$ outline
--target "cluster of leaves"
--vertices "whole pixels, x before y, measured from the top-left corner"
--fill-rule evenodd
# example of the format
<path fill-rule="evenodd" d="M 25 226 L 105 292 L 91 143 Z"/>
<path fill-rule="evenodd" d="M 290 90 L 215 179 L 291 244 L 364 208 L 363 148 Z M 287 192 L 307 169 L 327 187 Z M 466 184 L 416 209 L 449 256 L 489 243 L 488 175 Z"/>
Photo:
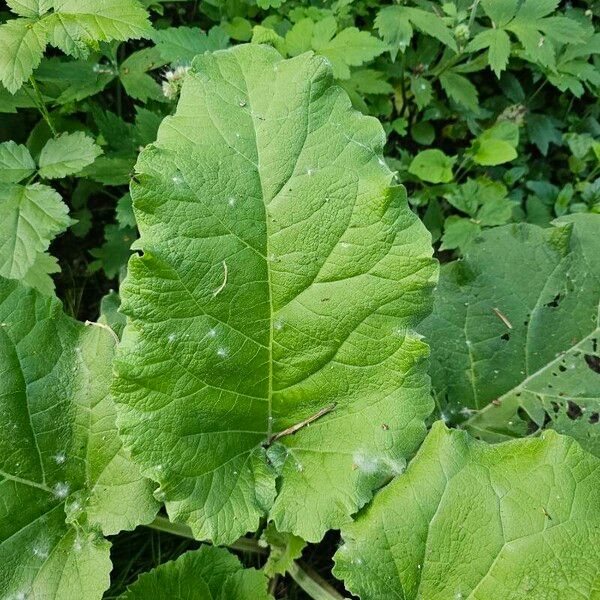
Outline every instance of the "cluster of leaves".
<path fill-rule="evenodd" d="M 8 0 L 0 30 L 0 153 L 0 424 L 0 591 L 6 598 L 214 598 L 244 600 L 276 598 L 418 598 L 591 597 L 598 588 L 600 472 L 600 128 L 597 105 L 599 41 L 594 3 L 560 7 L 558 0 L 409 1 L 388 6 L 367 0 L 307 4 L 293 0 L 183 2 L 172 0 Z M 433 249 L 449 262 L 438 272 Z M 120 549 L 133 541 L 139 545 L 121 559 Z M 141 559 L 151 542 L 152 559 Z"/>

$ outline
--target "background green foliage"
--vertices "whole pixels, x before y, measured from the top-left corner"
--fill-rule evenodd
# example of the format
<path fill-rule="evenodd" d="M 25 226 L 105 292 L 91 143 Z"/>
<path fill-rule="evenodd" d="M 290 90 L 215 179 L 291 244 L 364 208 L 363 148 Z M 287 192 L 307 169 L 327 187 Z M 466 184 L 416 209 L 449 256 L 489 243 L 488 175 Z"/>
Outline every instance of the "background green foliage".
<path fill-rule="evenodd" d="M 337 82 L 348 92 L 357 110 L 380 118 L 388 136 L 386 157 L 398 180 L 408 188 L 410 201 L 430 231 L 439 257 L 443 262 L 467 252 L 485 229 L 517 221 L 549 227 L 553 219 L 573 213 L 600 213 L 600 110 L 598 106 L 600 35 L 596 30 L 600 6 L 595 0 L 461 0 L 447 1 L 407 0 L 392 5 L 374 0 L 301 1 L 297 0 L 169 0 L 6 0 L 0 11 L 0 276 L 23 280 L 49 295 L 55 287 L 68 312 L 82 319 L 97 317 L 102 297 L 122 279 L 136 231 L 128 185 L 138 153 L 155 137 L 161 118 L 172 113 L 193 55 L 243 42 L 270 44 L 289 58 L 310 50 L 329 59 Z M 158 564 L 191 546 L 165 534 L 141 532 L 119 536 L 114 547 L 113 596 L 122 591 L 139 569 Z M 311 546 L 304 555 L 316 569 L 329 573 L 332 541 L 328 536 L 319 547 Z M 290 599 L 303 596 L 288 580 L 276 590 Z M 117 300 L 114 293 L 103 300 L 106 318 L 116 315 Z M 141 553 L 137 566 L 131 566 L 129 547 Z"/>
<path fill-rule="evenodd" d="M 73 313 L 94 316 L 101 294 L 113 285 L 129 255 L 129 247 L 136 234 L 126 187 L 139 150 L 153 139 L 160 120 L 172 111 L 192 56 L 241 42 L 270 43 L 287 57 L 311 50 L 326 57 L 358 110 L 379 117 L 388 133 L 387 158 L 399 181 L 407 185 L 411 202 L 430 230 L 437 248 L 459 257 L 486 228 L 520 220 L 546 226 L 553 218 L 573 212 L 600 212 L 600 156 L 598 106 L 600 35 L 594 29 L 599 6 L 593 2 L 562 3 L 557 0 L 457 0 L 453 2 L 410 1 L 387 5 L 370 0 L 324 2 L 219 0 L 205 2 L 145 0 L 142 7 L 136 0 L 94 2 L 13 0 L 0 15 L 5 22 L 0 28 L 0 139 L 26 145 L 19 181 L 42 187 L 49 202 L 52 193 L 42 180 L 52 178 L 52 187 L 66 198 L 72 221 L 56 220 L 40 244 L 40 256 L 28 277 L 49 290 L 48 274 L 57 271 L 56 261 L 43 248 L 70 223 L 69 231 L 53 243 L 62 273 L 56 280 Z M 59 169 L 43 168 L 43 158 L 59 148 L 43 148 L 54 132 L 86 135 L 87 145 L 77 162 Z M 16 192 L 13 183 L 1 189 L 3 199 Z M 0 162 L 11 149 L 0 146 Z M 11 261 L 2 248 L 0 264 Z M 40 165 L 37 174 L 30 157 Z"/>

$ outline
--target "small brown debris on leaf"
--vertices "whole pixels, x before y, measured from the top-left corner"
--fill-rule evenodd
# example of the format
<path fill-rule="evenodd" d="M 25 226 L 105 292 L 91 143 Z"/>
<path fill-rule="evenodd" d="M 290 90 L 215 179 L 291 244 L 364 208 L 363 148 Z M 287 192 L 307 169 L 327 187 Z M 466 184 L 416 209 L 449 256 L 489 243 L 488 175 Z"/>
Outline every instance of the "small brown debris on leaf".
<path fill-rule="evenodd" d="M 501 400 L 497 399 L 495 399 L 491 401 L 492 404 L 496 406 L 500 406 L 501 404 Z"/>
<path fill-rule="evenodd" d="M 389 429 L 389 425 L 385 424 L 386 423 L 382 423 L 381 427 L 384 431 L 388 431 Z"/>

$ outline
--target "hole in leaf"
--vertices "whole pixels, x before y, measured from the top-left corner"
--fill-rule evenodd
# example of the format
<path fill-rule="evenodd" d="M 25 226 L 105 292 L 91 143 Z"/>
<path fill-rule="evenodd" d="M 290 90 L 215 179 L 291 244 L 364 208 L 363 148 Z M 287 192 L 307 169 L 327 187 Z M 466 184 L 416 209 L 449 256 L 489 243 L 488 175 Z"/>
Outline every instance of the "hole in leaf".
<path fill-rule="evenodd" d="M 547 303 L 546 306 L 549 307 L 553 308 L 558 307 L 559 303 L 561 299 L 561 295 L 559 292 L 553 299 L 553 300 Z"/>
<path fill-rule="evenodd" d="M 584 358 L 587 365 L 591 370 L 599 374 L 600 374 L 600 357 L 595 355 L 585 354 Z"/>
<path fill-rule="evenodd" d="M 510 334 L 507 332 L 502 335 L 500 339 L 502 339 L 504 341 L 509 341 L 510 337 Z"/>
<path fill-rule="evenodd" d="M 559 371 L 564 372 L 567 370 L 566 366 L 565 366 L 562 364 L 561 363 L 558 367 Z"/>
<path fill-rule="evenodd" d="M 600 420 L 600 414 L 597 412 L 595 412 L 591 414 L 589 418 L 589 423 L 591 424 L 595 424 L 599 422 Z"/>
<path fill-rule="evenodd" d="M 552 401 L 551 404 L 555 413 L 558 413 L 560 409 L 560 404 L 556 402 Z"/>
<path fill-rule="evenodd" d="M 580 419 L 583 413 L 580 407 L 576 403 L 569 400 L 567 403 L 567 415 L 570 419 L 575 420 Z"/>

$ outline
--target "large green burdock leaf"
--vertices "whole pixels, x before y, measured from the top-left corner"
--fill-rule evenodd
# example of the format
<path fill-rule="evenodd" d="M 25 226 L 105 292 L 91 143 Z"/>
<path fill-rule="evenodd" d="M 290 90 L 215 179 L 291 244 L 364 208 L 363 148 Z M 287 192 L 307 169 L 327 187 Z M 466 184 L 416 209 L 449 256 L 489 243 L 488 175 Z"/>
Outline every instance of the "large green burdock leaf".
<path fill-rule="evenodd" d="M 153 570 L 140 576 L 119 599 L 124 600 L 177 599 L 194 600 L 272 600 L 272 596 L 267 591 L 268 579 L 263 573 L 254 569 L 245 569 L 237 558 L 224 549 L 206 545 L 195 551 L 187 552 L 174 561 L 165 563 Z"/>
<path fill-rule="evenodd" d="M 464 432 L 448 429 L 438 421 L 405 473 L 384 489 L 353 524 L 341 529 L 345 544 L 336 552 L 334 574 L 344 579 L 348 589 L 363 599 L 410 600 L 414 599 L 439 600 L 467 599 L 472 600 L 580 600 L 597 597 L 600 576 L 600 462 L 571 439 L 549 430 L 536 439 L 518 440 L 491 446 L 471 438 Z"/>
<path fill-rule="evenodd" d="M 86 327 L 64 315 L 60 303 L 14 282 L 0 279 L 0 424 L 3 434 L 0 438 L 0 577 L 2 598 L 32 598 L 70 600 L 98 600 L 109 584 L 109 543 L 102 537 L 152 520 L 157 508 L 151 494 L 150 483 L 141 476 L 137 467 L 126 458 L 116 431 L 114 403 L 108 394 L 115 341 L 109 330 L 96 326 Z"/>
<path fill-rule="evenodd" d="M 600 259 L 600 215 L 580 214 L 561 219 L 547 230 L 533 225 L 511 225 L 486 231 L 461 261 L 447 265 L 442 270 L 433 313 L 421 326 L 432 346 L 431 371 L 435 394 L 449 417 L 462 411 L 469 418 L 465 425 L 472 433 L 490 441 L 499 441 L 527 433 L 529 419 L 539 427 L 546 425 L 573 436 L 590 452 L 600 456 L 600 348 Z"/>
<path fill-rule="evenodd" d="M 389 187 L 392 175 L 380 155 L 385 137 L 378 121 L 353 111 L 346 93 L 332 84 L 332 74 L 323 59 L 307 54 L 286 61 L 268 47 L 244 45 L 198 57 L 187 77 L 176 114 L 162 122 L 156 142 L 141 153 L 132 195 L 141 237 L 136 247 L 144 254 L 132 257 L 122 290 L 123 312 L 129 317 L 117 363 L 116 391 L 121 436 L 144 473 L 158 481 L 171 519 L 190 524 L 196 536 L 225 543 L 258 526 L 261 516 L 270 515 L 280 532 L 291 532 L 309 540 L 318 540 L 328 528 L 339 526 L 371 498 L 372 491 L 397 472 L 424 437 L 424 420 L 431 410 L 425 360 L 428 349 L 412 329 L 430 309 L 430 290 L 436 274 L 427 232 L 407 206 L 404 189 Z M 272 436 L 298 424 L 296 435 Z"/>

